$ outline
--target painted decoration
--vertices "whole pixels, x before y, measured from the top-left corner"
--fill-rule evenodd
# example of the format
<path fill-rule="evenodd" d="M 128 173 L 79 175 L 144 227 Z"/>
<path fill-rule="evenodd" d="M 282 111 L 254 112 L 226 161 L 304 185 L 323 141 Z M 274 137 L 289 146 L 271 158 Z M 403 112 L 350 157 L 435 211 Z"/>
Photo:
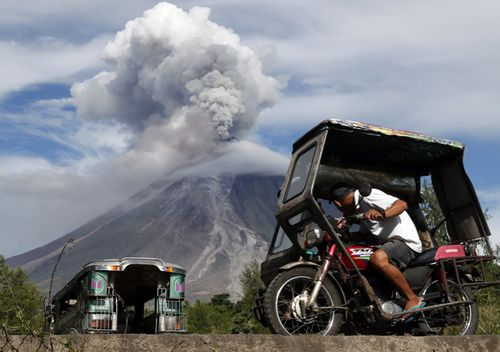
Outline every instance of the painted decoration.
<path fill-rule="evenodd" d="M 184 298 L 185 290 L 185 277 L 184 275 L 172 274 L 170 277 L 170 293 L 169 297 L 171 298 L 178 299 L 182 299 Z"/>
<path fill-rule="evenodd" d="M 108 280 L 108 276 L 106 272 L 90 272 L 88 278 L 88 291 L 90 295 L 105 295 L 107 294 Z"/>

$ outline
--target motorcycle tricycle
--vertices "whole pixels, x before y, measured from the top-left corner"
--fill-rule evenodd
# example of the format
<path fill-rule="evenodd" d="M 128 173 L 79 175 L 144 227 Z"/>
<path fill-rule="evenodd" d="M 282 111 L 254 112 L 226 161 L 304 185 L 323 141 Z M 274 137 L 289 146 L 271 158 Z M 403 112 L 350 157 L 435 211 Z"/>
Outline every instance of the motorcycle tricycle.
<path fill-rule="evenodd" d="M 474 296 L 474 289 L 500 284 L 485 277 L 485 266 L 494 259 L 488 240 L 490 232 L 473 187 L 463 168 L 464 145 L 456 142 L 355 122 L 336 120 L 325 120 L 294 143 L 290 165 L 278 198 L 277 225 L 266 260 L 261 264 L 261 278 L 266 286 L 255 299 L 254 312 L 261 322 L 270 327 L 273 332 L 285 335 L 308 334 L 332 335 L 340 333 L 355 334 L 401 334 L 408 333 L 416 335 L 445 334 L 461 335 L 474 334 L 477 328 L 479 311 Z M 418 230 L 424 250 L 402 271 L 413 291 L 424 299 L 426 306 L 411 311 L 411 315 L 404 311 L 405 300 L 387 280 L 370 267 L 369 260 L 376 247 L 372 244 L 353 241 L 345 230 L 340 230 L 324 205 L 330 202 L 330 186 L 340 182 L 345 183 L 358 190 L 362 197 L 369 195 L 372 186 L 406 201 L 409 214 Z M 449 242 L 440 246 L 429 229 L 421 207 L 421 179 L 429 176 L 441 208 Z M 477 255 L 475 249 L 479 240 L 483 243 L 487 255 Z M 359 222 L 361 215 L 346 217 L 349 224 Z"/>

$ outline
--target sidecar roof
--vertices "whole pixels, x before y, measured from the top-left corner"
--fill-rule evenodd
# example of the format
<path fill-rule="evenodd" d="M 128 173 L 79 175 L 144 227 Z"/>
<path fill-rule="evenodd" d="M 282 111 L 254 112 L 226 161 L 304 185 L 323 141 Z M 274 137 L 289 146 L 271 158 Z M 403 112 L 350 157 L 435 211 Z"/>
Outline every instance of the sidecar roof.
<path fill-rule="evenodd" d="M 451 239 L 464 241 L 491 235 L 473 186 L 464 169 L 463 160 L 465 145 L 458 142 L 429 136 L 419 133 L 382 127 L 360 122 L 331 119 L 323 121 L 309 131 L 294 143 L 292 161 L 287 176 L 286 185 L 290 186 L 291 176 L 294 171 L 294 162 L 306 154 L 310 145 L 316 145 L 321 152 L 311 162 L 312 175 L 302 193 L 294 199 L 286 199 L 287 191 L 280 197 L 278 214 L 284 213 L 283 217 L 286 221 L 303 207 L 304 203 L 313 196 L 313 188 L 316 195 L 324 194 L 334 182 L 342 181 L 355 185 L 364 180 L 385 191 L 415 202 L 419 200 L 420 189 L 419 180 L 421 176 L 431 175 L 433 187 L 447 223 L 448 232 Z M 281 220 L 280 225 L 286 230 L 286 222 Z"/>
<path fill-rule="evenodd" d="M 459 142 L 429 136 L 419 133 L 382 127 L 366 123 L 344 120 L 331 119 L 323 121 L 309 131 L 294 143 L 293 148 L 294 152 L 316 135 L 328 129 L 328 138 L 326 142 L 324 155 L 335 157 L 331 162 L 338 165 L 356 165 L 375 166 L 379 168 L 408 172 L 412 174 L 428 174 L 436 167 L 447 161 L 463 157 L 465 145 Z"/>

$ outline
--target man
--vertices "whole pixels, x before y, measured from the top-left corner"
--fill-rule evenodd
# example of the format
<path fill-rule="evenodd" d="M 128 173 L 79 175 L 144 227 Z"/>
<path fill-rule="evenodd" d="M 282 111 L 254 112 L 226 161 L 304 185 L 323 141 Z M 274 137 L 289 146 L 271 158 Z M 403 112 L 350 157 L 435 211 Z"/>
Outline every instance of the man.
<path fill-rule="evenodd" d="M 399 291 L 406 299 L 405 311 L 410 311 L 426 306 L 422 298 L 416 296 L 411 289 L 406 279 L 400 270 L 405 268 L 412 259 L 423 250 L 417 231 L 413 222 L 406 211 L 408 207 L 406 202 L 377 189 L 372 189 L 370 196 L 362 197 L 359 192 L 352 189 L 344 183 L 335 185 L 332 189 L 332 199 L 339 210 L 346 216 L 357 214 L 364 214 L 365 218 L 361 223 L 361 233 L 368 233 L 374 236 L 382 246 L 371 255 L 370 260 L 371 265 L 394 284 Z M 341 228 L 346 226 L 345 220 L 341 220 L 337 226 Z"/>

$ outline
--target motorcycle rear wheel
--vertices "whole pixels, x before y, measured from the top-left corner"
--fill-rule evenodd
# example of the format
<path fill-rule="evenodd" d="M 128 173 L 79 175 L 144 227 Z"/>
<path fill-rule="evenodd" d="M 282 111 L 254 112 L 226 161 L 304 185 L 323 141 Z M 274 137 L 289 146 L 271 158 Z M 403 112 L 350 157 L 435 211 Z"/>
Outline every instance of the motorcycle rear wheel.
<path fill-rule="evenodd" d="M 471 301 L 475 303 L 446 307 L 439 310 L 433 310 L 423 313 L 423 321 L 419 325 L 420 329 L 429 333 L 443 335 L 470 335 L 474 334 L 478 326 L 479 314 L 479 310 L 472 291 L 470 288 L 459 289 L 460 287 L 454 280 L 447 280 L 447 284 L 450 292 L 451 299 L 454 301 Z M 444 291 L 438 281 L 429 281 L 422 291 L 422 295 L 431 295 L 435 298 L 426 299 L 427 306 L 449 302 Z"/>
<path fill-rule="evenodd" d="M 334 309 L 342 305 L 341 295 L 335 284 L 328 277 L 324 282 L 317 299 L 313 310 L 304 314 L 301 305 L 312 291 L 317 269 L 308 267 L 296 267 L 277 275 L 266 290 L 264 297 L 264 312 L 273 332 L 283 335 L 315 334 L 324 335 L 336 335 L 343 322 L 343 312 Z"/>

